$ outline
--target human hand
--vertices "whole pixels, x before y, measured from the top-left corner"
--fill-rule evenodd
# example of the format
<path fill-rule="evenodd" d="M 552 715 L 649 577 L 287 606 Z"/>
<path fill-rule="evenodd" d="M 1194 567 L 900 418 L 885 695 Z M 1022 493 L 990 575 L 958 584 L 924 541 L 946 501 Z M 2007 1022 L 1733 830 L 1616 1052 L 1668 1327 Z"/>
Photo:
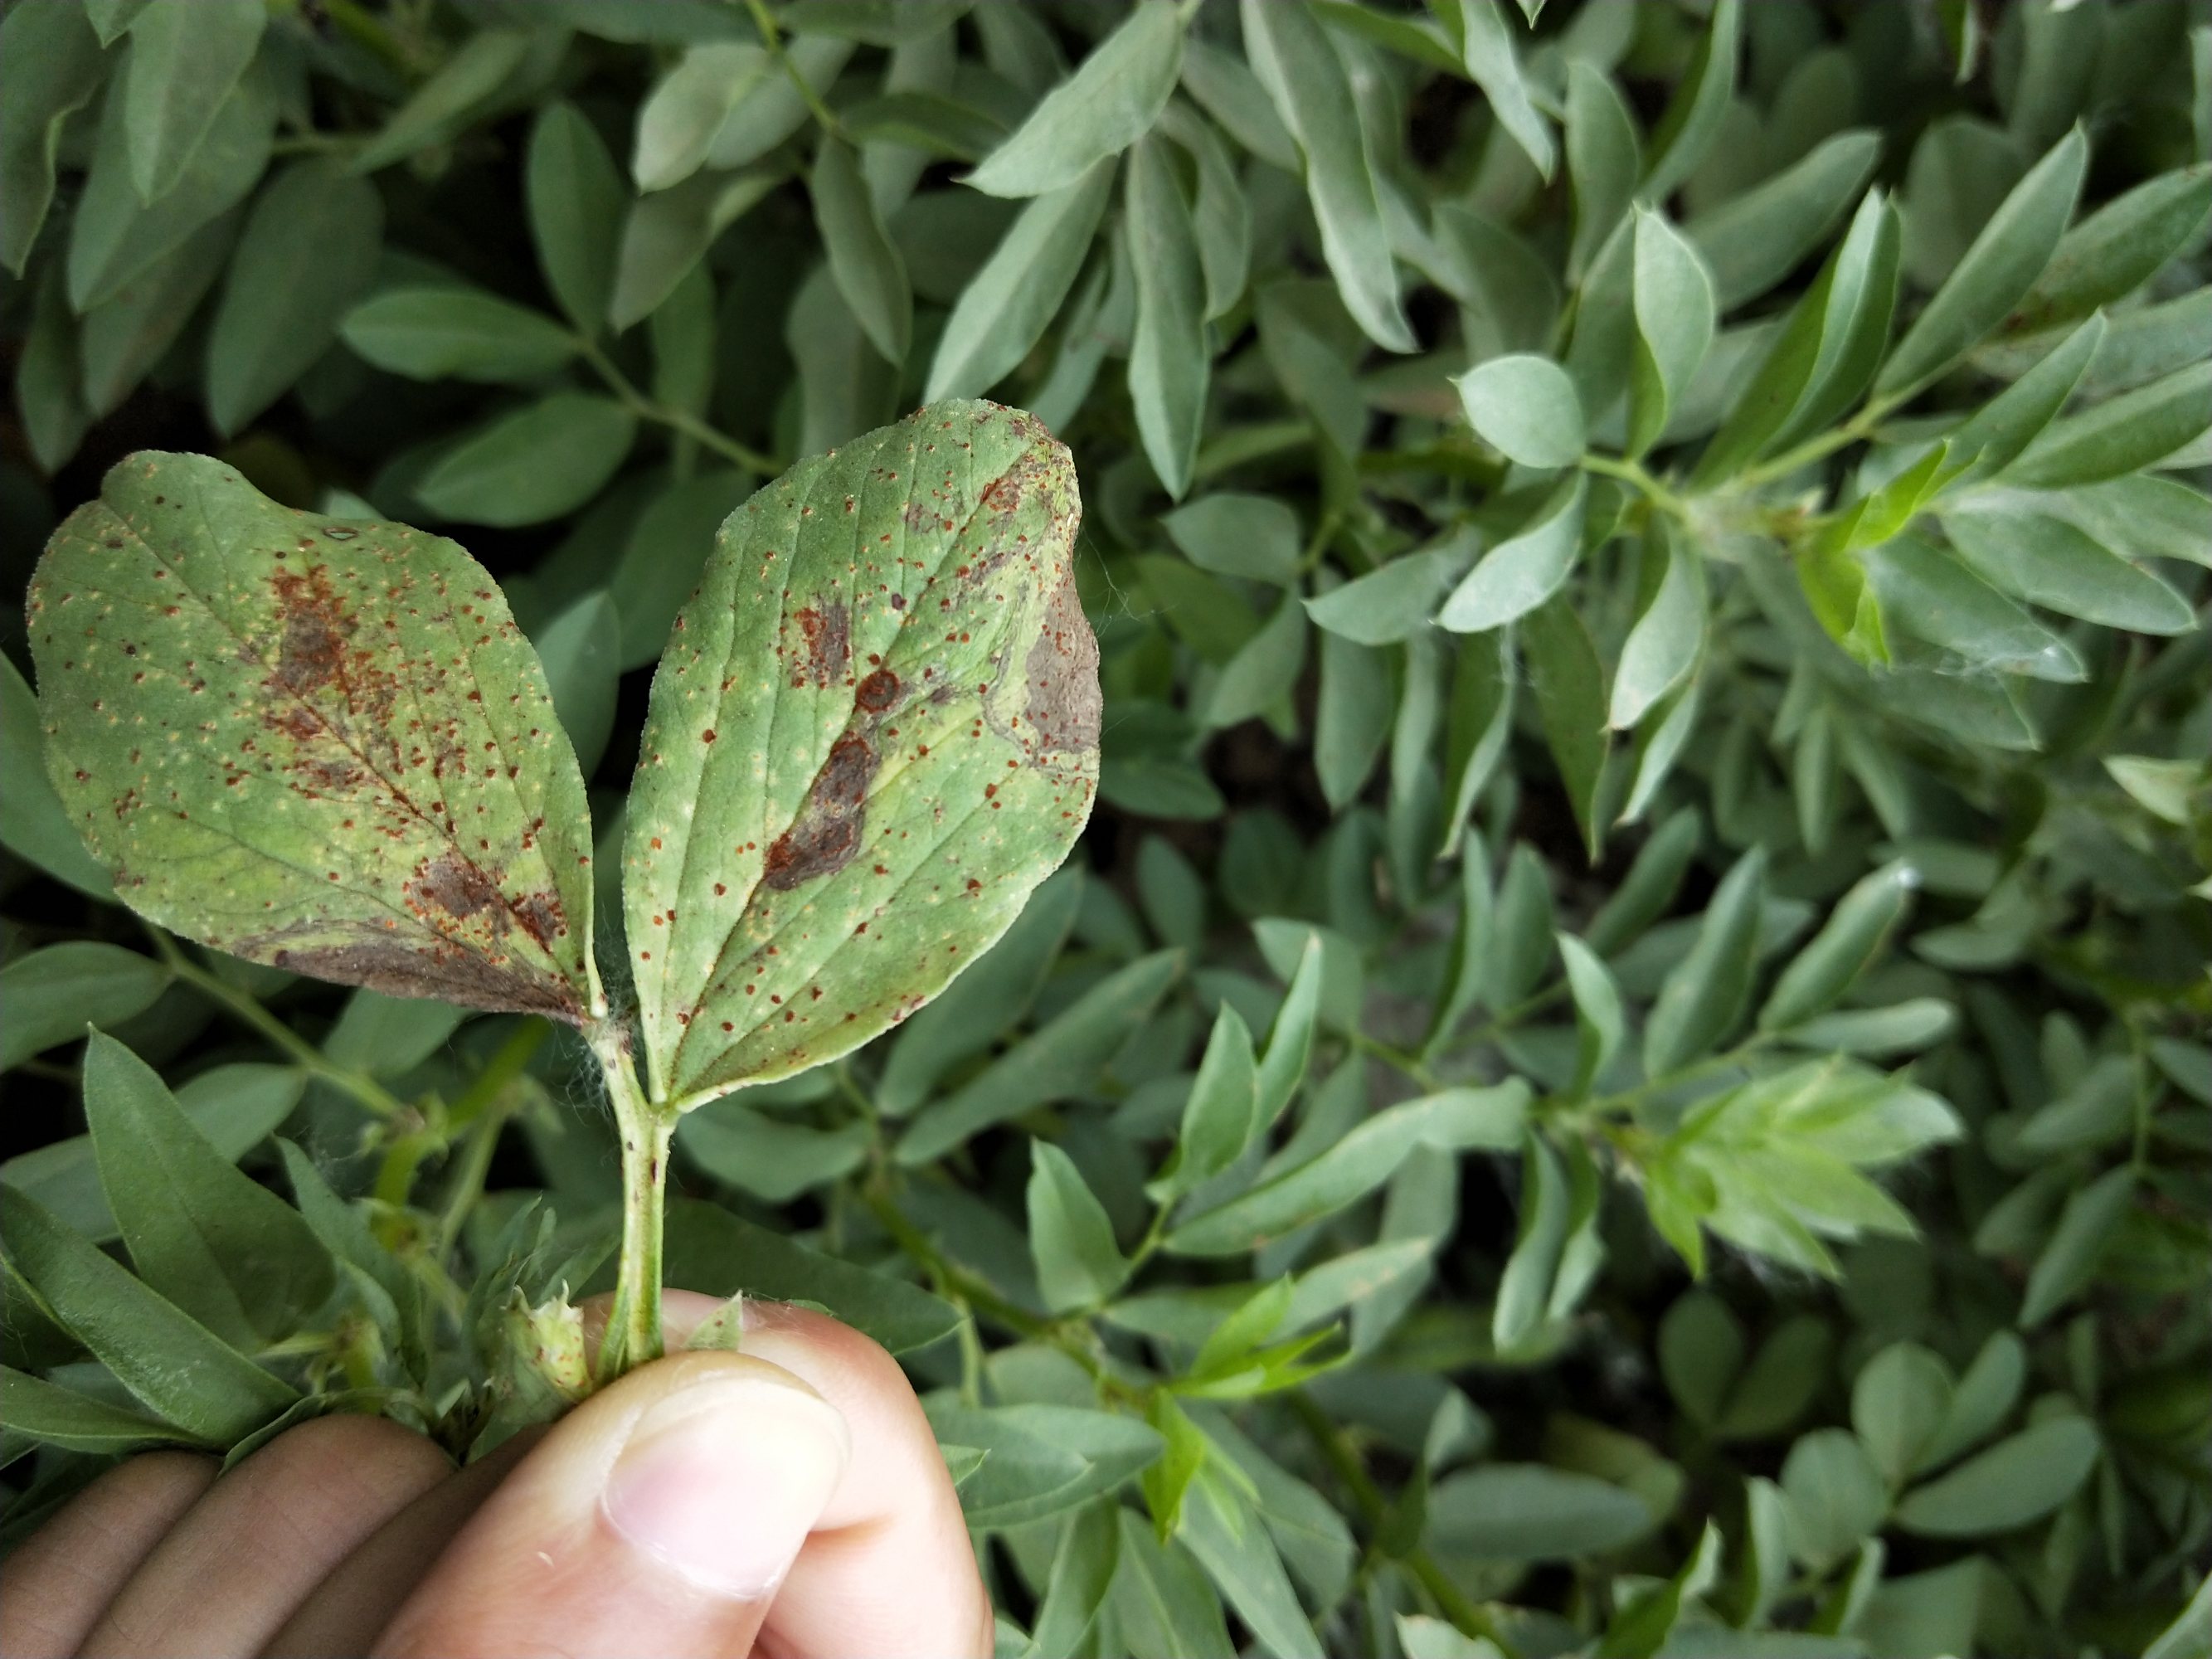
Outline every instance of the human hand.
<path fill-rule="evenodd" d="M 677 1354 L 630 1373 L 547 1429 L 457 1473 L 432 1443 L 384 1419 L 327 1416 L 289 1431 L 217 1480 L 212 1458 L 179 1452 L 149 1453 L 106 1473 L 60 1510 L 8 1562 L 0 1603 L 0 1655 L 14 1659 L 70 1655 L 440 1656 L 817 1656 L 990 1655 L 994 1626 L 955 1492 L 919 1402 L 894 1360 L 869 1339 L 825 1316 L 775 1304 L 747 1304 L 743 1352 Z M 670 1341 L 679 1342 L 718 1303 L 672 1291 L 663 1306 Z"/>

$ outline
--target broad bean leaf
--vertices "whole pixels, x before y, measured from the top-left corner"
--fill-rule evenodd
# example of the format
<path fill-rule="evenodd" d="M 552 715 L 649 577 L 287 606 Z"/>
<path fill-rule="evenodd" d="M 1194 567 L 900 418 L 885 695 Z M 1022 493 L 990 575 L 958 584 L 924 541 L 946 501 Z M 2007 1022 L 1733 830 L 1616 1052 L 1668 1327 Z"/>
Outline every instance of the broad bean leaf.
<path fill-rule="evenodd" d="M 35 1202 L 10 1187 L 0 1186 L 0 1228 L 11 1267 L 36 1291 L 41 1304 L 141 1402 L 191 1438 L 228 1448 L 294 1406 L 301 1397 L 295 1389 L 231 1347 Z"/>
<path fill-rule="evenodd" d="M 583 1022 L 599 1008 L 590 955 L 590 836 L 580 778 L 538 665 L 492 580 L 456 544 L 402 526 L 301 514 L 271 502 L 216 459 L 143 452 L 110 471 L 100 499 L 79 509 L 57 532 L 33 581 L 29 626 L 47 732 L 47 770 L 73 821 L 133 908 L 177 933 L 246 958 L 384 991 Z"/>
<path fill-rule="evenodd" d="M 2066 1500 L 2087 1477 L 2100 1456 L 2100 1437 L 2095 1425 L 2084 1417 L 2067 1415 L 2051 1418 L 2002 1441 L 1952 1471 L 1907 1494 L 1897 1507 L 1895 1521 L 1905 1531 L 1942 1538 L 2008 1532 L 2041 1517 Z"/>
<path fill-rule="evenodd" d="M 1531 467 L 1549 469 L 1570 465 L 1581 456 L 1586 440 L 1584 414 L 1572 381 L 1558 364 L 1540 356 L 1516 353 L 1481 364 L 1455 381 L 1464 410 L 1478 434 L 1512 460 Z"/>
<path fill-rule="evenodd" d="M 1517 1145 L 1530 1091 L 1516 1079 L 1492 1088 L 1451 1090 L 1401 1104 L 1370 1117 L 1311 1161 L 1184 1222 L 1167 1236 L 1166 1249 L 1182 1255 L 1229 1255 L 1252 1249 L 1297 1226 L 1339 1209 L 1377 1188 L 1409 1157 L 1424 1146 L 1446 1153 L 1476 1146 L 1503 1150 Z"/>
<path fill-rule="evenodd" d="M 0 1066 L 11 1067 L 42 1050 L 84 1037 L 88 1024 L 115 1024 L 149 1007 L 173 982 L 167 966 L 143 954 L 104 942 L 76 939 L 23 954 L 0 969 L 0 1000 L 4 1000 L 6 1019 L 0 1026 Z"/>
<path fill-rule="evenodd" d="M 12 6 L 0 21 L 0 264 L 20 276 L 53 198 L 56 164 L 65 124 L 98 91 L 107 69 L 100 42 L 79 7 L 62 6 Z"/>
<path fill-rule="evenodd" d="M 613 289 L 620 221 L 628 192 L 610 153 L 591 123 L 572 104 L 556 103 L 546 106 L 532 128 L 526 159 L 526 189 L 532 239 L 549 286 L 571 320 L 587 332 L 596 332 L 605 323 Z"/>
<path fill-rule="evenodd" d="M 315 1311 L 334 1285 L 331 1261 L 298 1212 L 238 1169 L 191 1119 L 154 1070 L 114 1038 L 96 1033 L 88 1046 L 83 1078 L 86 1115 L 101 1184 L 134 1265 L 144 1281 L 223 1339 L 246 1349 L 290 1335 Z"/>
<path fill-rule="evenodd" d="M 1036 198 L 1024 208 L 988 260 L 963 289 L 945 324 L 929 369 L 927 399 L 982 394 L 1018 366 L 1041 338 L 1078 278 L 1109 198 L 1115 167 L 1111 159 L 1100 161 L 1070 184 Z"/>
<path fill-rule="evenodd" d="M 133 183 L 142 201 L 151 204 L 177 185 L 228 96 L 253 59 L 267 22 L 267 8 L 258 0 L 150 0 L 130 25 L 131 43 L 121 88 Z"/>
<path fill-rule="evenodd" d="M 1346 307 L 1368 337 L 1390 350 L 1412 351 L 1416 343 L 1402 308 L 1374 169 L 1346 65 L 1305 0 L 1242 0 L 1246 45 L 1253 67 L 1305 159 L 1306 182 L 1329 268 L 1336 280 Z"/>
<path fill-rule="evenodd" d="M 1078 71 L 1040 101 L 1025 121 L 964 180 L 972 188 L 1000 197 L 1037 197 L 1073 184 L 1099 161 L 1129 147 L 1157 121 L 1176 85 L 1182 50 L 1182 23 L 1177 6 L 1160 0 L 1139 4 L 1108 40 L 1085 58 Z"/>
<path fill-rule="evenodd" d="M 988 404 L 948 401 L 799 465 L 732 515 L 656 673 L 627 830 L 623 904 L 653 1097 L 690 1104 L 744 1084 L 784 1076 L 845 1052 L 912 1013 L 1002 933 L 1084 827 L 1096 791 L 1100 711 L 1096 646 L 1075 591 L 1071 556 L 1079 508 L 1068 454 L 1032 416 Z"/>
<path fill-rule="evenodd" d="M 491 382 L 526 382 L 543 378 L 574 357 L 579 345 L 574 337 L 544 313 L 482 290 L 442 283 L 388 289 L 354 307 L 340 322 L 339 335 L 355 353 L 380 368 L 415 379 L 431 380 L 449 378 Z"/>
<path fill-rule="evenodd" d="M 2014 188 L 1904 337 L 1882 369 L 1876 390 L 1894 398 L 1917 389 L 1949 368 L 2017 304 L 2047 265 L 2072 213 L 2087 163 L 2087 140 L 2078 129 L 2059 141 Z"/>

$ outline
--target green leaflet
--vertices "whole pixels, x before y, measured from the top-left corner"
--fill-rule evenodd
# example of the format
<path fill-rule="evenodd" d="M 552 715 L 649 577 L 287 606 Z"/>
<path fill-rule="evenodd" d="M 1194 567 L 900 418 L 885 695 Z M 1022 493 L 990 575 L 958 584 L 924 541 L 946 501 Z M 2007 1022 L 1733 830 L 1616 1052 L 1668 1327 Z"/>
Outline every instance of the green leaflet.
<path fill-rule="evenodd" d="M 142 201 L 151 204 L 175 186 L 211 126 L 222 103 L 253 59 L 267 21 L 268 11 L 259 0 L 150 0 L 130 24 L 131 44 L 121 89 L 133 183 Z"/>
<path fill-rule="evenodd" d="M 330 520 L 276 506 L 216 460 L 147 452 L 125 460 L 55 535 L 33 581 L 30 615 L 51 778 L 71 817 L 134 908 L 173 930 L 240 957 L 390 992 L 582 1021 L 600 1011 L 590 951 L 589 836 L 580 780 L 537 665 L 493 582 L 458 545 L 399 526 Z"/>
<path fill-rule="evenodd" d="M 0 264 L 20 276 L 52 201 L 58 150 L 66 121 L 97 92 L 108 66 L 94 33 L 76 6 L 12 6 L 0 22 Z"/>
<path fill-rule="evenodd" d="M 939 404 L 793 470 L 732 515 L 656 676 L 627 834 L 623 906 L 653 1098 L 684 1104 L 798 1071 L 847 1051 L 912 1012 L 1006 929 L 1030 890 L 1061 860 L 1087 818 L 1096 788 L 1099 714 L 1096 647 L 1075 592 L 1070 559 L 1079 508 L 1066 452 L 1030 416 L 985 403 Z"/>
<path fill-rule="evenodd" d="M 313 1314 L 334 1285 L 331 1259 L 298 1212 L 240 1170 L 189 1118 L 155 1073 L 120 1042 L 96 1033 L 88 1048 L 84 1086 L 87 1118 L 102 1187 L 140 1278 L 216 1334 L 244 1349 L 291 1335 Z"/>
<path fill-rule="evenodd" d="M 1000 197 L 1039 197 L 1073 183 L 1097 162 L 1129 147 L 1152 126 L 1174 88 L 1182 56 L 1184 24 L 1178 7 L 1162 0 L 1138 4 L 1105 43 L 1085 59 L 1079 71 L 1042 99 L 1023 125 L 964 181 L 974 189 Z"/>
<path fill-rule="evenodd" d="M 1072 183 L 1034 199 L 1018 217 L 988 261 L 963 291 L 939 341 L 928 378 L 928 400 L 986 392 L 1021 362 L 1036 345 L 1076 282 L 1109 198 L 1115 167 L 1108 160 L 1100 161 Z"/>
<path fill-rule="evenodd" d="M 1321 232 L 1324 253 L 1351 314 L 1370 337 L 1389 350 L 1409 351 L 1416 343 L 1403 313 L 1367 143 L 1342 59 L 1304 0 L 1243 0 L 1242 16 L 1253 69 L 1266 87 L 1285 125 L 1293 132 L 1305 161 L 1306 184 Z"/>

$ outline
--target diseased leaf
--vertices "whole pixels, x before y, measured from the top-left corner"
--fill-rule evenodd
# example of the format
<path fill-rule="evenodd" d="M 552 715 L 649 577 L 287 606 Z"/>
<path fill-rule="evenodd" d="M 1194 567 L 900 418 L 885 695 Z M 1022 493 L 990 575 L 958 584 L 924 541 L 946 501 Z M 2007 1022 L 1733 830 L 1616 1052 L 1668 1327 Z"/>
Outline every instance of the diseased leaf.
<path fill-rule="evenodd" d="M 1176 85 L 1183 46 L 1181 9 L 1163 0 L 1146 0 L 1133 8 L 1126 21 L 1079 65 L 1074 74 L 1041 100 L 1022 125 L 966 178 L 965 184 L 990 195 L 1014 198 L 1040 196 L 1073 184 L 1100 161 L 1129 147 L 1156 123 Z"/>
<path fill-rule="evenodd" d="M 1083 828 L 1096 790 L 1100 710 L 1096 647 L 1076 593 L 1070 559 L 1079 509 L 1067 453 L 1032 417 L 988 404 L 940 404 L 793 469 L 731 517 L 657 672 L 627 830 L 623 905 L 654 1099 L 690 1104 L 749 1082 L 769 1081 L 844 1053 L 915 1011 L 1002 933 Z"/>
<path fill-rule="evenodd" d="M 491 579 L 458 545 L 398 525 L 333 520 L 276 506 L 216 460 L 144 452 L 112 470 L 100 500 L 78 509 L 56 533 L 33 581 L 29 625 L 48 737 L 47 767 L 63 803 L 132 907 L 176 932 L 246 958 L 390 992 L 581 1022 L 600 1012 L 590 953 L 589 830 L 580 780 L 536 663 Z"/>

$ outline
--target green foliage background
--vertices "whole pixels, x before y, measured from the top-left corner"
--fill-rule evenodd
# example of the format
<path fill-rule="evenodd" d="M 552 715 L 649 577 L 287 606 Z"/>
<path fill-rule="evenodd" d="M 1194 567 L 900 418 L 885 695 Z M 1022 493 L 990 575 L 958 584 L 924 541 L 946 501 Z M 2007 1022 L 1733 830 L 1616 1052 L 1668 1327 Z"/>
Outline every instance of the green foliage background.
<path fill-rule="evenodd" d="M 721 520 L 768 476 L 933 397 L 987 393 L 1036 411 L 1074 450 L 1088 507 L 1080 566 L 1108 694 L 1101 810 L 1072 864 L 942 1000 L 848 1061 L 704 1107 L 678 1133 L 671 1281 L 818 1302 L 903 1352 L 963 1484 L 1014 1653 L 2202 1654 L 2212 1644 L 2212 771 L 2209 20 L 2190 4 L 1912 3 L 993 0 L 17 0 L 0 19 L 0 249 L 15 389 L 0 499 L 15 589 L 53 526 L 131 448 L 208 449 L 294 506 L 447 528 L 492 567 L 544 659 L 605 836 L 617 833 L 647 676 Z M 554 1383 L 512 1364 L 511 1323 L 599 1273 L 617 1188 L 610 1127 L 570 1039 L 536 1021 L 351 994 L 188 948 L 133 923 L 42 786 L 38 716 L 13 619 L 4 690 L 6 1463 L 14 1537 L 116 1452 L 168 1441 L 239 1453 L 303 1413 L 385 1409 L 465 1450 L 558 1405 Z"/>

